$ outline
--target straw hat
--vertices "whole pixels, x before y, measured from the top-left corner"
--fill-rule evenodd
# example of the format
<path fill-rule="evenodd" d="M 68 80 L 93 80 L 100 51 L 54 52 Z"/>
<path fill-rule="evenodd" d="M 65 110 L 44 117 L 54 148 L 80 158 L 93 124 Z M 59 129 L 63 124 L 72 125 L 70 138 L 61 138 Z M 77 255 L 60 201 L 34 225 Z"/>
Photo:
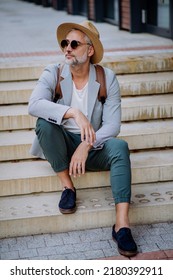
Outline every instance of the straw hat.
<path fill-rule="evenodd" d="M 91 41 L 93 45 L 95 51 L 93 56 L 91 58 L 91 62 L 94 64 L 98 63 L 102 60 L 103 56 L 103 46 L 100 40 L 100 36 L 98 31 L 94 25 L 89 21 L 85 21 L 79 24 L 73 23 L 64 23 L 58 26 L 57 31 L 57 39 L 60 46 L 61 48 L 61 41 L 66 38 L 66 36 L 72 29 L 76 29 L 81 31 L 87 35 Z"/>

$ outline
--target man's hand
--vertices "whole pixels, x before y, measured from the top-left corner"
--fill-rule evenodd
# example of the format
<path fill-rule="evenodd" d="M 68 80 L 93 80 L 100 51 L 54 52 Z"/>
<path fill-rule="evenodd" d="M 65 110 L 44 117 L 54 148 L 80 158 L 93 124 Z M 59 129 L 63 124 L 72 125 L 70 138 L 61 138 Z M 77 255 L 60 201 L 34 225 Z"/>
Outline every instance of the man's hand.
<path fill-rule="evenodd" d="M 73 118 L 75 118 L 74 119 L 76 123 L 79 127 L 81 132 L 81 141 L 86 141 L 87 144 L 92 145 L 93 145 L 96 140 L 96 137 L 95 132 L 92 126 L 84 114 L 79 110 L 74 108 L 71 108 L 65 113 L 64 118 L 64 119 Z"/>
<path fill-rule="evenodd" d="M 77 148 L 74 153 L 71 159 L 71 160 L 69 168 L 69 175 L 74 177 L 75 179 L 78 176 L 83 175 L 85 172 L 85 165 L 88 155 L 88 153 L 92 146 L 86 143 L 86 141 L 83 141 Z"/>

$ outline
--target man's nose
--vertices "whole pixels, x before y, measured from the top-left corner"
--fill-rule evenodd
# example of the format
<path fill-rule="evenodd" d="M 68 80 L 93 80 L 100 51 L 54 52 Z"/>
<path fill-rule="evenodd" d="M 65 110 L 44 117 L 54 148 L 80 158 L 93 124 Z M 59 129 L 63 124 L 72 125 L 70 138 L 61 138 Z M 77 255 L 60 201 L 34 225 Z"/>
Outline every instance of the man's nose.
<path fill-rule="evenodd" d="M 69 43 L 66 49 L 71 51 L 72 50 L 71 45 L 70 43 Z"/>

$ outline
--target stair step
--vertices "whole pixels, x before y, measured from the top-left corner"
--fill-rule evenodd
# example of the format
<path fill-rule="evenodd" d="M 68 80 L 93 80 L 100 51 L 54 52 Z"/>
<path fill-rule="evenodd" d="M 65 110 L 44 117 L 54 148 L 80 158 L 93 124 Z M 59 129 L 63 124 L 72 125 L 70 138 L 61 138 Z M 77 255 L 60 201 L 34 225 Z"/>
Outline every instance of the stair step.
<path fill-rule="evenodd" d="M 121 131 L 118 137 L 119 137 L 125 140 L 129 145 L 130 150 L 136 150 L 145 149 L 173 147 L 173 121 L 172 119 L 168 120 L 169 119 L 165 120 L 145 121 L 136 122 L 122 123 L 121 127 Z"/>
<path fill-rule="evenodd" d="M 15 65 L 12 63 L 11 63 L 8 65 L 4 64 L 6 65 L 1 64 L 0 71 L 0 82 L 20 81 L 37 80 L 40 76 L 44 69 L 46 65 L 44 64 L 28 64 L 22 65 L 24 64 Z"/>
<path fill-rule="evenodd" d="M 116 56 L 118 55 L 107 56 L 105 55 L 102 61 L 102 65 L 111 69 L 117 74 L 122 74 L 149 73 L 156 72 L 173 71 L 173 52 L 169 52 L 171 53 L 162 53 L 152 54 L 148 56 L 147 55 L 135 56 L 130 55 L 126 57 L 127 56 Z"/>
<path fill-rule="evenodd" d="M 173 72 L 165 72 L 159 73 L 147 73 L 128 75 L 118 75 L 117 78 L 120 84 L 121 96 L 132 96 L 143 95 L 156 94 L 173 93 Z"/>
<path fill-rule="evenodd" d="M 47 161 L 43 160 L 35 160 L 37 161 L 12 162 L 0 163 L 0 196 L 4 196 L 20 194 L 25 194 L 38 192 L 49 192 L 61 190 L 61 186 L 57 177 Z M 173 180 L 173 149 L 167 149 L 169 150 L 157 151 L 150 151 L 134 153 L 131 153 L 132 177 L 132 184 L 155 182 L 162 181 L 169 181 Z M 105 171 L 103 172 L 86 172 L 85 175 L 75 179 L 73 179 L 75 185 L 81 188 L 91 188 L 105 186 L 110 186 L 109 177 L 109 171 Z"/>
<path fill-rule="evenodd" d="M 70 214 L 65 216 L 60 213 L 57 205 L 60 198 L 60 193 L 55 192 L 49 193 L 34 194 L 0 198 L 0 238 L 18 236 L 47 233 L 55 233 L 66 232 L 74 230 L 80 230 L 98 227 L 103 227 L 112 226 L 115 222 L 115 208 L 110 186 L 105 188 L 77 190 L 77 210 L 75 214 Z M 163 183 L 138 185 L 133 186 L 132 193 L 132 203 L 130 209 L 130 222 L 133 224 L 148 224 L 172 221 L 173 219 L 173 206 L 172 199 L 173 195 L 172 186 L 172 182 L 167 182 Z"/>
<path fill-rule="evenodd" d="M 166 118 L 173 118 L 173 94 L 164 94 L 166 95 L 153 96 L 155 95 L 144 97 L 132 97 L 128 98 L 128 97 L 122 99 L 122 121 L 148 120 Z M 33 116 L 28 115 L 28 105 L 11 105 L 9 106 L 1 106 L 0 119 L 0 130 L 26 129 L 30 129 L 35 127 L 36 118 L 32 117 Z"/>
<path fill-rule="evenodd" d="M 173 92 L 173 72 L 165 72 L 161 73 L 151 73 L 145 74 L 123 75 L 116 75 L 120 85 L 121 96 L 134 96 L 139 95 L 160 94 L 169 93 Z M 37 81 L 23 81 L 21 82 L 8 82 L 0 83 L 0 104 L 14 104 L 27 103 L 34 88 Z"/>
<path fill-rule="evenodd" d="M 0 117 L 0 130 L 3 131 L 5 130 L 22 129 L 34 128 L 35 126 L 36 120 L 37 119 L 29 115 L 28 114 L 28 106 L 26 105 L 11 105 L 9 106 L 1 106 Z"/>
<path fill-rule="evenodd" d="M 34 130 L 28 131 L 30 130 L 25 131 L 25 130 L 18 131 L 6 132 L 0 132 L 0 161 L 18 160 L 23 159 L 28 159 L 32 158 L 32 156 L 29 152 L 32 142 L 35 136 L 35 134 Z"/>
<path fill-rule="evenodd" d="M 147 120 L 159 119 L 166 118 L 172 118 L 173 116 L 173 94 L 167 94 L 163 95 L 160 95 L 156 96 L 152 95 L 148 96 L 134 97 L 129 98 L 129 97 L 122 98 L 122 121 Z"/>
<path fill-rule="evenodd" d="M 120 56 L 114 55 L 110 56 L 105 55 L 101 63 L 104 66 L 110 68 L 115 71 L 116 74 L 146 73 L 153 72 L 173 71 L 173 53 L 169 52 L 170 53 L 160 53 L 154 54 L 147 56 L 148 55 L 140 56 Z M 0 71 L 0 82 L 11 81 L 33 80 L 37 80 L 40 76 L 45 67 L 48 63 L 46 61 L 39 64 L 37 63 L 28 63 L 24 67 L 22 63 L 17 65 L 13 63 L 7 64 L 1 64 Z M 57 61 L 61 62 L 65 59 L 62 55 L 57 57 Z"/>
<path fill-rule="evenodd" d="M 10 82 L 0 83 L 0 104 L 13 104 L 28 103 L 29 99 L 30 96 L 36 84 L 36 81 L 25 81 L 21 82 Z"/>
<path fill-rule="evenodd" d="M 153 121 L 122 123 L 121 132 L 118 137 L 123 139 L 127 141 L 131 150 L 148 149 L 162 147 L 173 147 L 173 120 L 160 120 L 158 121 Z M 19 131 L 6 132 L 0 132 L 0 161 L 18 160 L 34 158 L 29 152 L 32 143 L 35 136 L 34 130 L 23 130 Z"/>

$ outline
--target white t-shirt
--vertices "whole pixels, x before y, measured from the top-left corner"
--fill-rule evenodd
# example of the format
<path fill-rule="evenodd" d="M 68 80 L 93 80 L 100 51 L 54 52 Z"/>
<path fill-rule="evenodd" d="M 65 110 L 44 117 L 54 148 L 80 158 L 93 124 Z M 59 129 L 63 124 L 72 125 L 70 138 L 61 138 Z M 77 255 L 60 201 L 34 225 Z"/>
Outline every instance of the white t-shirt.
<path fill-rule="evenodd" d="M 73 81 L 73 89 L 72 98 L 70 106 L 73 108 L 76 108 L 79 109 L 87 118 L 88 114 L 88 109 L 87 111 L 88 105 L 88 83 L 81 89 L 80 90 L 76 88 L 76 87 Z M 80 134 L 80 130 L 73 118 L 69 118 L 69 119 L 63 121 L 63 125 L 65 129 L 76 134 Z"/>

